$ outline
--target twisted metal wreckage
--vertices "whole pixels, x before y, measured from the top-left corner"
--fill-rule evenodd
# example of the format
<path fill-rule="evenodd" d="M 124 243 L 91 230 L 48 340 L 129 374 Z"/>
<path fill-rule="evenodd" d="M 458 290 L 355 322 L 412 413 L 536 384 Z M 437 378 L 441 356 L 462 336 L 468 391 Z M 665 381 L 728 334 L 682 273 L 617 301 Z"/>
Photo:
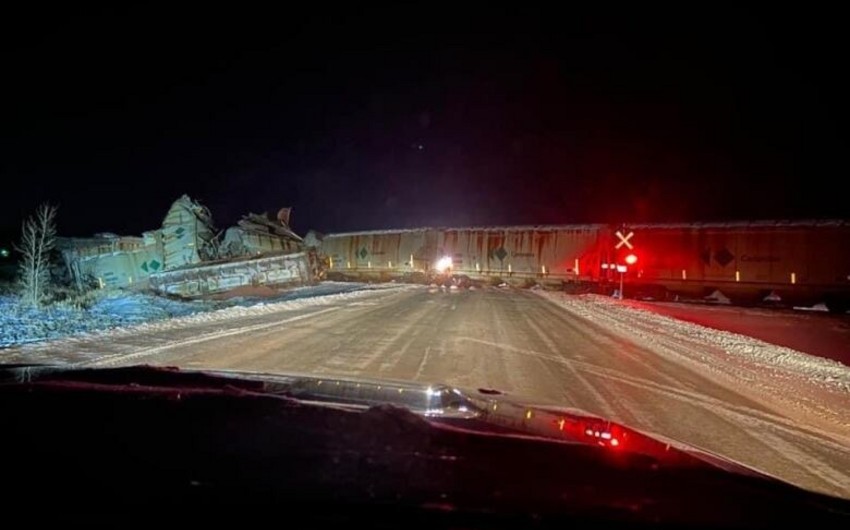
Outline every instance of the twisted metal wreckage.
<path fill-rule="evenodd" d="M 92 283 L 101 288 L 151 288 L 161 293 L 191 297 L 224 292 L 242 286 L 271 285 L 301 285 L 311 283 L 319 278 L 320 272 L 315 252 L 289 228 L 290 207 L 281 209 L 274 220 L 263 214 L 249 213 L 222 234 L 215 229 L 208 209 L 184 194 L 172 204 L 159 229 L 144 232 L 141 237 L 105 233 L 86 238 L 59 238 L 58 245 L 69 272 L 79 286 Z"/>

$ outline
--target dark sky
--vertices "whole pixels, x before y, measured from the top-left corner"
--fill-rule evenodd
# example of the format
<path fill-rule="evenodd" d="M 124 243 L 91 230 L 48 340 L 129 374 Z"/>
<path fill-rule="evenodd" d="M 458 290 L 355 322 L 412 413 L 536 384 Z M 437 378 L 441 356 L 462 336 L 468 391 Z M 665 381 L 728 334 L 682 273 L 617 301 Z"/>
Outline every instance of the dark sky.
<path fill-rule="evenodd" d="M 22 216 L 46 199 L 60 205 L 59 229 L 65 235 L 85 235 L 99 231 L 136 233 L 159 226 L 170 202 L 185 192 L 210 207 L 219 227 L 233 223 L 243 213 L 292 206 L 295 230 L 336 231 L 387 227 L 596 222 L 850 217 L 850 206 L 839 188 L 848 176 L 846 145 L 847 51 L 841 17 L 836 13 L 743 11 L 659 12 L 501 10 L 482 4 L 462 9 L 426 2 L 412 7 L 346 11 L 319 4 L 312 13 L 280 8 L 272 12 L 149 11 L 6 14 L 2 23 L 1 218 L 4 233 L 16 232 Z"/>

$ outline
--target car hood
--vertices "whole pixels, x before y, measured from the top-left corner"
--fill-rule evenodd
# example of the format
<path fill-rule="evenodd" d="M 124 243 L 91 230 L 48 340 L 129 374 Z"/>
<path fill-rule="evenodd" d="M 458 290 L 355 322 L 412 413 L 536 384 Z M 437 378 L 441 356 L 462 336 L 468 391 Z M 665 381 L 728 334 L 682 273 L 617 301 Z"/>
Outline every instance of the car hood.
<path fill-rule="evenodd" d="M 728 458 L 660 434 L 637 429 L 575 408 L 541 404 L 493 389 L 483 388 L 471 389 L 436 383 L 425 383 L 387 379 L 294 373 L 270 373 L 230 370 L 190 370 L 144 366 L 103 369 L 79 368 L 56 365 L 3 365 L 0 369 L 0 383 L 47 383 L 108 385 L 154 391 L 165 389 L 189 391 L 217 389 L 224 391 L 242 391 L 297 400 L 303 403 L 364 410 L 373 407 L 387 406 L 403 408 L 434 423 L 468 430 L 502 435 L 535 437 L 553 441 L 598 446 L 613 452 L 646 455 L 668 465 L 685 466 L 705 463 L 733 473 L 779 480 L 771 475 Z"/>
<path fill-rule="evenodd" d="M 210 507 L 253 507 L 240 513 L 262 513 L 261 506 L 277 514 L 284 503 L 289 513 L 315 518 L 344 513 L 347 521 L 373 523 L 379 514 L 388 527 L 409 526 L 409 521 L 436 521 L 435 527 L 477 526 L 469 521 L 523 528 L 543 520 L 560 527 L 570 521 L 649 522 L 774 525 L 804 515 L 809 523 L 847 526 L 849 502 L 799 489 L 698 449 L 573 409 L 534 405 L 490 389 L 460 389 L 445 385 L 330 376 L 183 370 L 142 366 L 102 369 L 28 365 L 0 367 L 0 455 L 15 455 L 4 464 L 4 482 L 14 485 L 6 499 L 10 506 L 37 498 L 62 512 L 87 508 L 99 516 L 104 509 L 171 512 L 176 509 L 195 518 L 218 513 Z"/>

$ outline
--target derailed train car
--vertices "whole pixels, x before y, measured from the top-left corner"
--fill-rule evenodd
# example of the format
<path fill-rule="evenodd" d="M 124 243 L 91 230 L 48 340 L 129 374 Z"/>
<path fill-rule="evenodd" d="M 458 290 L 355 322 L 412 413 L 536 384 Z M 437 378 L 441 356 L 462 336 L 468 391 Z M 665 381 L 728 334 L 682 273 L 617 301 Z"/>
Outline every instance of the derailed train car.
<path fill-rule="evenodd" d="M 850 224 L 846 221 L 821 221 L 801 222 L 769 221 L 737 223 L 644 224 L 613 226 L 601 224 L 523 227 L 439 228 L 354 232 L 310 237 L 324 259 L 328 278 L 429 280 L 439 273 L 438 262 L 449 263 L 453 275 L 473 280 L 526 285 L 537 283 L 608 293 L 619 287 L 620 275 L 617 266 L 627 266 L 622 278 L 627 294 L 660 298 L 725 296 L 736 302 L 826 303 L 833 308 L 847 308 L 850 297 Z M 625 259 L 631 255 L 636 262 L 628 266 Z"/>
<path fill-rule="evenodd" d="M 431 228 L 364 232 L 326 235 L 320 240 L 320 253 L 325 257 L 328 277 L 379 278 L 427 277 L 437 272 L 436 265 L 442 257 L 450 260 L 452 274 L 477 279 L 492 279 L 501 281 L 548 280 L 583 282 L 598 280 L 599 256 L 595 250 L 604 243 L 599 239 L 607 237 L 602 225 L 561 226 L 436 229 Z"/>
<path fill-rule="evenodd" d="M 266 214 L 246 214 L 235 226 L 228 229 L 223 239 L 215 228 L 209 210 L 185 194 L 172 203 L 160 228 L 145 232 L 142 237 L 122 236 L 106 233 L 86 238 L 59 238 L 57 244 L 68 270 L 78 287 L 153 289 L 162 293 L 184 296 L 202 296 L 248 285 L 263 285 L 276 286 L 299 285 L 315 282 L 319 274 L 314 254 L 305 248 L 300 237 L 289 228 L 290 207 L 281 209 L 274 220 Z"/>

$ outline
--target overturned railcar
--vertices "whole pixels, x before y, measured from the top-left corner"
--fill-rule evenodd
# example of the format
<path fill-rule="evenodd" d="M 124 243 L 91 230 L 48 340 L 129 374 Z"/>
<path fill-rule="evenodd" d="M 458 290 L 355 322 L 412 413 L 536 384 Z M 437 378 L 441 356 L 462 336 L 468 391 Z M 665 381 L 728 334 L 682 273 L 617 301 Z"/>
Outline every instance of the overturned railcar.
<path fill-rule="evenodd" d="M 289 208 L 282 208 L 274 220 L 263 214 L 247 214 L 236 225 L 227 230 L 223 239 L 214 226 L 208 209 L 184 194 L 172 203 L 159 229 L 146 232 L 140 237 L 101 234 L 87 238 L 59 238 L 58 246 L 70 273 L 80 287 L 93 286 L 104 288 L 152 288 L 163 293 L 185 296 L 202 296 L 248 285 L 300 285 L 318 280 L 319 272 L 313 252 L 305 248 L 301 238 L 289 228 Z"/>

